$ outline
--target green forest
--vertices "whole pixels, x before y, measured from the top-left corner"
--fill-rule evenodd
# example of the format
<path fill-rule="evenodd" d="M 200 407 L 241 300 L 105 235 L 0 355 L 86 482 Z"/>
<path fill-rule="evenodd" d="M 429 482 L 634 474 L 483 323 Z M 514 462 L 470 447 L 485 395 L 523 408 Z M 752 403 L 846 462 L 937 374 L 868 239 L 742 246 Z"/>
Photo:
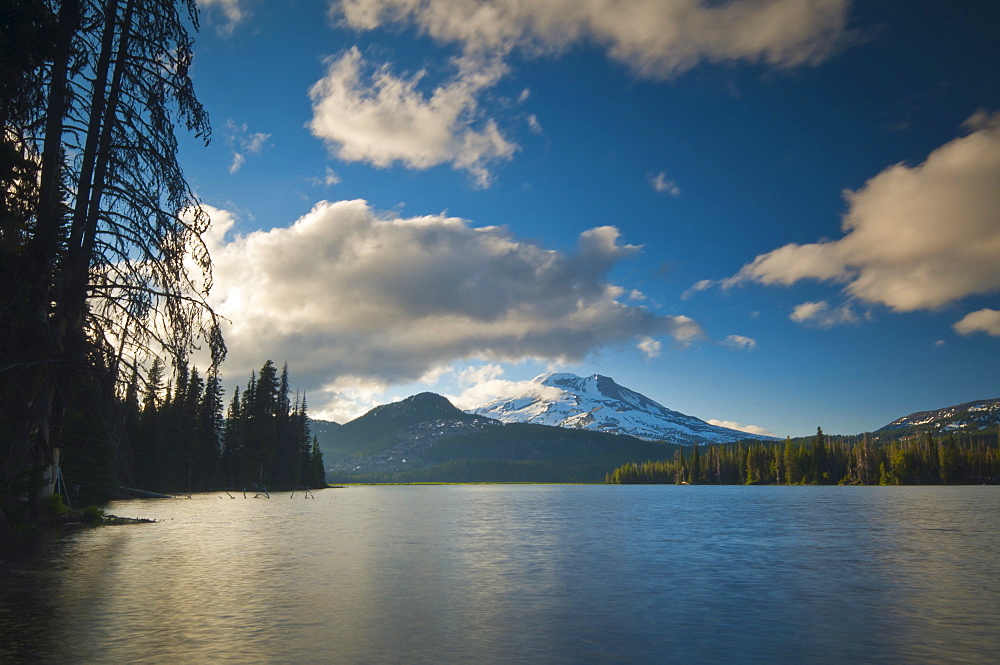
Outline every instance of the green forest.
<path fill-rule="evenodd" d="M 889 441 L 877 441 L 868 435 L 827 437 L 819 427 L 814 438 L 795 441 L 788 438 L 783 442 L 701 446 L 675 450 L 672 459 L 625 464 L 608 473 L 605 481 L 610 484 L 757 484 L 800 485 L 804 484 L 893 485 L 986 484 L 996 482 L 1000 474 L 1000 440 L 996 431 L 973 434 L 948 434 L 937 436 L 927 432 Z"/>
<path fill-rule="evenodd" d="M 317 441 L 310 431 L 305 395 L 291 395 L 288 366 L 279 373 L 271 360 L 251 375 L 243 391 L 237 388 L 225 410 L 221 382 L 215 371 L 203 377 L 197 368 L 181 363 L 170 379 L 166 379 L 162 362 L 155 357 L 145 377 L 133 375 L 121 397 L 108 401 L 96 391 L 81 393 L 67 412 L 62 435 L 63 446 L 60 463 L 61 482 L 58 488 L 73 504 L 100 503 L 118 494 L 120 486 L 164 493 L 184 493 L 224 488 L 266 487 L 272 489 L 316 488 L 325 486 L 323 458 Z"/>

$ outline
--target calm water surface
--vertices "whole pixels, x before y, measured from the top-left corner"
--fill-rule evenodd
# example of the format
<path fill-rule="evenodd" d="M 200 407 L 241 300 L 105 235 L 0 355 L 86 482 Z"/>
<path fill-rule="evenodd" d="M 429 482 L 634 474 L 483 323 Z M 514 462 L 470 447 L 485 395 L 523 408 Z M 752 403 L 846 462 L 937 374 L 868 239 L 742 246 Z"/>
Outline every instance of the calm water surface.
<path fill-rule="evenodd" d="M 27 560 L 0 563 L 0 663 L 817 663 L 997 663 L 1000 648 L 1000 488 L 565 486 L 416 486 L 333 489 L 317 492 L 315 501 L 278 493 L 270 500 L 197 495 L 192 499 L 112 503 L 110 513 L 159 519 L 157 524 L 88 529 L 67 534 Z"/>

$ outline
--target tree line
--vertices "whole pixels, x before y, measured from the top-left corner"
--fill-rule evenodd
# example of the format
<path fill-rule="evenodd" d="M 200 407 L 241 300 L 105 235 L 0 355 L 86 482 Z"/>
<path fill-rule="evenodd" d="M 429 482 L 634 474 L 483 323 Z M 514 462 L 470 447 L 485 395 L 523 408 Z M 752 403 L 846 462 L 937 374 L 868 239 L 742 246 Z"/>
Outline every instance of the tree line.
<path fill-rule="evenodd" d="M 172 380 L 165 383 L 162 363 L 154 358 L 141 391 L 137 381 L 131 382 L 124 404 L 128 453 L 120 472 L 120 481 L 139 488 L 162 492 L 197 491 L 223 487 L 237 489 L 258 486 L 273 489 L 314 488 L 325 486 L 323 459 L 318 444 L 309 427 L 305 395 L 291 396 L 288 365 L 279 372 L 269 359 L 258 372 L 253 372 L 242 393 L 237 387 L 224 415 L 221 384 L 217 372 L 211 371 L 203 378 L 197 368 L 188 369 L 186 364 L 179 364 Z"/>
<path fill-rule="evenodd" d="M 218 318 L 206 301 L 212 281 L 210 257 L 201 236 L 211 222 L 184 177 L 178 158 L 177 125 L 207 142 L 211 133 L 207 114 L 196 97 L 189 74 L 193 56 L 191 31 L 198 28 L 197 0 L 3 0 L 0 9 L 0 339 L 0 503 L 9 507 L 27 503 L 27 519 L 36 521 L 60 479 L 60 459 L 74 459 L 91 473 L 113 476 L 127 465 L 131 454 L 125 424 L 136 415 L 121 405 L 129 403 L 130 378 L 145 370 L 152 356 L 165 356 L 172 367 L 184 366 L 192 349 L 203 347 L 211 358 L 210 377 L 226 354 Z M 156 408 L 192 408 L 191 377 L 179 377 L 169 401 L 162 395 Z M 73 447 L 102 453 L 85 461 Z"/>
<path fill-rule="evenodd" d="M 997 432 L 960 435 L 953 433 L 936 436 L 929 432 L 887 442 L 874 441 L 867 434 L 860 437 L 827 437 L 819 427 L 816 436 L 809 440 L 795 442 L 788 438 L 782 443 L 757 442 L 693 447 L 688 451 L 678 448 L 670 460 L 627 463 L 609 472 L 605 479 L 608 484 L 774 484 L 780 485 L 813 484 L 886 485 L 980 484 L 997 482 L 1000 477 L 1000 436 Z"/>

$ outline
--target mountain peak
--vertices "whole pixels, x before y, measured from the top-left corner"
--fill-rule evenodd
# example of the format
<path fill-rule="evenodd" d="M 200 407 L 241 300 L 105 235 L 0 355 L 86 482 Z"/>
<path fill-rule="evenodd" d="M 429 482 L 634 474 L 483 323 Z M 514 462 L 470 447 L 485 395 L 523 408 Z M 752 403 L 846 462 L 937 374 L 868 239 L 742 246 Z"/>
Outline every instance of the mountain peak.
<path fill-rule="evenodd" d="M 557 372 L 549 372 L 537 376 L 531 381 L 544 385 L 559 385 L 568 382 L 574 382 L 582 380 L 580 377 L 573 373 Z"/>
<path fill-rule="evenodd" d="M 554 390 L 527 391 L 523 394 L 496 398 L 469 412 L 490 417 L 505 422 L 523 422 L 630 435 L 647 440 L 662 440 L 675 443 L 729 442 L 754 437 L 747 433 L 711 425 L 697 418 L 673 411 L 641 394 L 622 386 L 609 377 L 597 374 L 581 377 L 571 373 L 556 372 L 539 375 L 531 382 Z"/>
<path fill-rule="evenodd" d="M 411 420 L 415 418 L 429 419 L 436 418 L 450 418 L 465 419 L 467 415 L 452 405 L 448 399 L 438 394 L 429 392 L 423 392 L 393 403 L 383 405 L 376 407 L 361 417 L 368 419 L 404 419 Z"/>

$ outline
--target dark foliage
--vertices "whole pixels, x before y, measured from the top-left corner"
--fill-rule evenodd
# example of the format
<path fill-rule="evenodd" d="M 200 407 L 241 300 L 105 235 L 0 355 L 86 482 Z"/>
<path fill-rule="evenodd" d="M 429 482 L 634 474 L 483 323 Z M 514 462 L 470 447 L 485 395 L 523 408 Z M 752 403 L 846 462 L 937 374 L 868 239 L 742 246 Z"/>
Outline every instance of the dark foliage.
<path fill-rule="evenodd" d="M 607 474 L 606 482 L 614 484 L 669 484 L 685 482 L 693 484 L 829 484 L 884 485 L 986 484 L 1000 482 L 1000 435 L 996 430 L 973 433 L 935 436 L 928 432 L 902 439 L 876 440 L 866 435 L 854 437 L 828 437 L 820 429 L 813 439 L 796 442 L 788 439 L 783 443 L 764 443 L 706 446 L 694 450 L 687 460 L 681 455 L 659 461 L 633 462 L 620 466 Z M 701 458 L 700 465 L 691 461 Z"/>
<path fill-rule="evenodd" d="M 211 285 L 210 259 L 201 238 L 209 220 L 185 181 L 177 156 L 176 123 L 208 140 L 208 118 L 194 94 L 188 73 L 192 58 L 191 27 L 198 28 L 195 0 L 5 0 L 0 6 L 0 191 L 0 419 L 0 478 L 5 503 L 12 505 L 27 497 L 30 520 L 41 517 L 41 506 L 59 481 L 61 456 L 78 475 L 128 476 L 134 463 L 125 429 L 138 426 L 123 405 L 135 398 L 133 379 L 148 357 L 164 353 L 178 366 L 200 342 L 210 351 L 214 368 L 226 352 L 215 316 L 204 300 Z"/>

